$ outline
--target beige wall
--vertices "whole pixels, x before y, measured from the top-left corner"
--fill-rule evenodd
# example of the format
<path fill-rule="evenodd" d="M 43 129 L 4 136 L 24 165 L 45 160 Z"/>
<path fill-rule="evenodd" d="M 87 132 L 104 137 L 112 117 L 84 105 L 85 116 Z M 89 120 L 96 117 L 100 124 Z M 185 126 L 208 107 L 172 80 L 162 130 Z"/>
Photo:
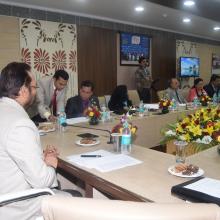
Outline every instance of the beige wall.
<path fill-rule="evenodd" d="M 211 76 L 212 57 L 212 55 L 213 53 L 220 54 L 220 46 L 216 46 L 204 44 L 198 44 L 198 48 L 197 48 L 199 59 L 200 57 L 200 68 L 201 78 L 203 78 L 205 82 L 208 82 Z"/>
<path fill-rule="evenodd" d="M 1 69 L 7 64 L 10 62 L 15 61 L 19 61 L 20 59 L 20 52 L 19 28 L 19 19 L 14 17 L 0 16 L 0 69 Z"/>

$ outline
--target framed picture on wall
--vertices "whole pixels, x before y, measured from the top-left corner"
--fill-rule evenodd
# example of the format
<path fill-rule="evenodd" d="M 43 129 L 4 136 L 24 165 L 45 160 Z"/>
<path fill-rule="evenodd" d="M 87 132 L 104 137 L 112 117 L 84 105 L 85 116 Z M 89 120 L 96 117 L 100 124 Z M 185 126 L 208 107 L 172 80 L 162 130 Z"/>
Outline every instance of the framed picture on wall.
<path fill-rule="evenodd" d="M 121 32 L 120 35 L 120 64 L 123 65 L 138 65 L 138 63 L 139 57 L 143 56 L 147 58 L 148 59 L 150 59 L 150 40 L 152 39 L 145 35 L 129 33 L 125 32 Z"/>
<path fill-rule="evenodd" d="M 220 74 L 220 54 L 212 54 L 212 74 Z"/>

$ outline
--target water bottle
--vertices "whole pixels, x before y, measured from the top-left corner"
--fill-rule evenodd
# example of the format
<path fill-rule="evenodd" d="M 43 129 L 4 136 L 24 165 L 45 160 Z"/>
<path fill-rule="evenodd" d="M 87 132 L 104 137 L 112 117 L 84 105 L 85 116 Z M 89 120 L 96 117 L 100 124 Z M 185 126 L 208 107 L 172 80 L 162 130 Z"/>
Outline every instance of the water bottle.
<path fill-rule="evenodd" d="M 131 131 L 129 127 L 129 125 L 127 121 L 126 120 L 124 124 L 123 127 L 124 125 L 122 132 L 121 147 L 121 153 L 124 154 L 129 154 L 131 151 Z"/>
<path fill-rule="evenodd" d="M 220 103 L 220 96 L 219 98 L 217 93 L 215 93 L 213 97 L 213 105 L 215 106 L 219 105 L 217 104 Z"/>
<path fill-rule="evenodd" d="M 143 102 L 141 99 L 139 106 L 139 116 L 143 116 L 144 114 L 144 109 L 145 111 Z"/>
<path fill-rule="evenodd" d="M 66 120 L 66 114 L 64 110 L 63 110 L 59 113 L 58 118 L 59 131 L 64 132 L 65 131 L 66 123 L 67 125 Z"/>
<path fill-rule="evenodd" d="M 171 100 L 172 102 L 171 110 L 174 111 L 177 109 L 177 104 L 175 99 L 174 98 Z"/>
<path fill-rule="evenodd" d="M 199 100 L 197 96 L 193 99 L 193 104 L 194 108 L 197 108 L 199 105 Z"/>

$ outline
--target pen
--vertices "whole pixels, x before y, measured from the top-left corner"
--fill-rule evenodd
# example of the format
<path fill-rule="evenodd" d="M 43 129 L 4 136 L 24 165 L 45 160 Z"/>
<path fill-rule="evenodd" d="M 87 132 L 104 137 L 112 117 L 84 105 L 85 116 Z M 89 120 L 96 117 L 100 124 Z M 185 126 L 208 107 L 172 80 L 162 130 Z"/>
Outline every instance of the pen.
<path fill-rule="evenodd" d="M 100 155 L 81 155 L 81 157 L 103 157 Z"/>

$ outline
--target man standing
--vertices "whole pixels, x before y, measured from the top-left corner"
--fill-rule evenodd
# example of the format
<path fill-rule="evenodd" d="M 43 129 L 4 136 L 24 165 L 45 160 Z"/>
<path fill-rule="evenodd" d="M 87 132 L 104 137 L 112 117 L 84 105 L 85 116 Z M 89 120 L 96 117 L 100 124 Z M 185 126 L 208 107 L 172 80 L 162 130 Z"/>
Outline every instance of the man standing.
<path fill-rule="evenodd" d="M 33 101 L 36 94 L 36 81 L 32 75 L 30 66 L 24 63 L 18 63 L 14 62 L 7 65 L 2 71 L 0 77 L 0 119 L 1 123 L 0 128 L 0 191 L 1 195 L 13 192 L 18 192 L 24 190 L 33 188 L 56 187 L 57 183 L 55 169 L 57 166 L 57 154 L 55 149 L 46 149 L 44 153 L 42 152 L 39 134 L 37 128 L 32 121 L 31 121 L 24 108 L 32 104 Z M 16 219 L 29 220 L 40 214 L 40 205 L 41 197 L 39 197 L 34 199 L 13 203 L 0 208 L 0 216 L 1 216 L 8 220 Z"/>
<path fill-rule="evenodd" d="M 68 118 L 72 118 L 85 116 L 86 112 L 88 107 L 92 105 L 97 106 L 100 110 L 100 107 L 99 102 L 97 97 L 93 95 L 94 86 L 92 82 L 88 80 L 82 82 L 80 87 L 79 94 L 79 95 L 72 97 L 69 99 L 68 99 L 65 110 L 67 117 Z"/>
<path fill-rule="evenodd" d="M 220 86 L 220 76 L 215 74 L 214 73 L 211 77 L 209 84 L 206 85 L 205 84 L 204 89 L 207 93 L 210 98 L 213 98 L 213 95 L 216 93 Z"/>
<path fill-rule="evenodd" d="M 149 70 L 146 68 L 150 65 L 145 57 L 140 57 L 139 60 L 139 67 L 136 71 L 135 74 L 135 78 L 137 90 L 139 95 L 140 99 L 141 100 L 145 103 L 149 103 L 151 100 L 151 95 L 150 91 L 152 80 Z"/>
<path fill-rule="evenodd" d="M 40 122 L 48 120 L 49 121 L 54 121 L 56 118 L 57 113 L 61 111 L 64 111 L 65 105 L 66 91 L 66 87 L 68 82 L 69 76 L 67 72 L 63 70 L 58 70 L 51 79 L 50 77 L 44 78 L 38 81 L 37 97 L 36 102 L 37 102 L 37 106 L 38 114 L 31 119 L 35 122 Z"/>
<path fill-rule="evenodd" d="M 169 86 L 167 90 L 165 92 L 168 97 L 166 97 L 170 99 L 170 100 L 174 99 L 177 102 L 181 104 L 182 103 L 186 103 L 186 101 L 183 96 L 179 88 L 180 84 L 178 80 L 176 78 L 172 78 L 169 82 Z"/>

